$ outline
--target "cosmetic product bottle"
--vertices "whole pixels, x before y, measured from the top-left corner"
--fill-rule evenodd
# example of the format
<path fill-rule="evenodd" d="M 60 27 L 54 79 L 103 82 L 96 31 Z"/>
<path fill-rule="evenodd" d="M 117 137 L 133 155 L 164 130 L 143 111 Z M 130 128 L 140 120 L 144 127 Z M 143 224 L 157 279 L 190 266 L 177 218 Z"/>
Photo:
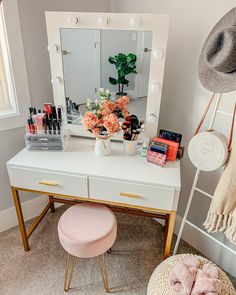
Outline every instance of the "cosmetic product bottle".
<path fill-rule="evenodd" d="M 33 107 L 29 107 L 29 112 L 30 116 L 34 114 L 34 108 Z"/>
<path fill-rule="evenodd" d="M 53 120 L 57 120 L 57 118 L 56 107 L 54 106 L 52 106 L 52 116 Z"/>
<path fill-rule="evenodd" d="M 35 123 L 34 125 L 33 118 L 31 117 L 29 117 L 27 121 L 28 123 L 28 129 L 29 133 L 34 134 L 36 134 L 37 129 Z"/>
<path fill-rule="evenodd" d="M 44 103 L 44 110 L 46 114 L 47 115 L 51 115 L 52 113 L 52 104 L 50 103 Z"/>
<path fill-rule="evenodd" d="M 145 138 L 141 148 L 141 156 L 143 157 L 147 157 L 148 143 L 149 139 Z"/>
<path fill-rule="evenodd" d="M 40 112 L 33 116 L 34 119 L 37 127 L 37 132 L 39 133 L 43 133 L 43 128 L 44 130 L 43 125 L 43 119 L 45 115 L 44 114 Z"/>
<path fill-rule="evenodd" d="M 57 110 L 58 117 L 58 121 L 60 121 L 61 123 L 62 119 L 62 111 L 60 107 L 58 107 Z"/>

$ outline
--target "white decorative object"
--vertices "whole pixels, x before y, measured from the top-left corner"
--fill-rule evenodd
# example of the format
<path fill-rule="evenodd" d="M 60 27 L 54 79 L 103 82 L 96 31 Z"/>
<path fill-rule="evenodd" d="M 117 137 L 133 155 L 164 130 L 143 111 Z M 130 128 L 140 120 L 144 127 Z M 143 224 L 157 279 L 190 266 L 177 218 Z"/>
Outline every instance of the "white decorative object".
<path fill-rule="evenodd" d="M 51 43 L 53 44 L 49 44 L 47 48 L 50 54 L 51 53 L 59 52 L 60 46 L 60 45 L 56 43 Z"/>
<path fill-rule="evenodd" d="M 105 139 L 101 138 L 96 138 L 94 149 L 96 155 L 101 156 L 106 156 L 111 154 L 111 143 L 110 138 Z"/>
<path fill-rule="evenodd" d="M 157 118 L 155 114 L 152 114 L 148 115 L 148 123 L 152 124 L 155 123 L 155 122 Z"/>
<path fill-rule="evenodd" d="M 151 91 L 154 93 L 159 93 L 161 89 L 160 85 L 157 83 L 153 83 L 151 86 Z"/>
<path fill-rule="evenodd" d="M 124 154 L 124 155 L 129 156 L 133 156 L 137 154 L 137 152 L 138 140 L 123 140 Z"/>
<path fill-rule="evenodd" d="M 68 15 L 67 22 L 71 25 L 76 25 L 77 24 L 78 26 L 79 22 L 79 17 L 74 15 L 70 15 L 69 17 Z"/>
<path fill-rule="evenodd" d="M 164 50 L 159 48 L 159 49 L 154 50 L 153 53 L 154 58 L 158 59 L 162 59 L 164 55 Z"/>
<path fill-rule="evenodd" d="M 107 25 L 109 21 L 109 18 L 107 16 L 103 15 L 104 16 L 100 16 L 98 19 L 98 21 L 99 25 L 103 27 Z"/>
<path fill-rule="evenodd" d="M 138 28 L 140 26 L 141 22 L 141 20 L 139 16 L 136 16 L 132 17 L 130 21 L 130 25 L 134 28 Z"/>
<path fill-rule="evenodd" d="M 194 136 L 191 140 L 188 147 L 188 154 L 191 161 L 195 167 L 202 171 L 213 171 L 223 166 L 228 157 L 228 149 L 227 140 L 224 134 L 214 131 L 204 131 L 206 132 L 201 132 Z"/>

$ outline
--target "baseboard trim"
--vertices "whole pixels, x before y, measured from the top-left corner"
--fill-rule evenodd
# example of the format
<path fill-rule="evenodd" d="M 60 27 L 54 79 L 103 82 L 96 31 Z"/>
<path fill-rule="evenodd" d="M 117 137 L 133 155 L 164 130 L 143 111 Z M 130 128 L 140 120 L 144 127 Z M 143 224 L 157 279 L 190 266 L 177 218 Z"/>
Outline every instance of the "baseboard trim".
<path fill-rule="evenodd" d="M 25 221 L 32 219 L 39 215 L 39 214 L 46 205 L 48 201 L 48 196 L 42 195 L 40 195 L 28 201 L 22 203 L 22 209 Z M 17 217 L 16 214 L 15 207 L 11 207 L 0 212 L 0 232 L 2 232 L 7 230 L 17 225 L 18 225 Z M 58 207 L 62 205 L 64 204 L 62 204 L 56 203 L 55 206 Z"/>

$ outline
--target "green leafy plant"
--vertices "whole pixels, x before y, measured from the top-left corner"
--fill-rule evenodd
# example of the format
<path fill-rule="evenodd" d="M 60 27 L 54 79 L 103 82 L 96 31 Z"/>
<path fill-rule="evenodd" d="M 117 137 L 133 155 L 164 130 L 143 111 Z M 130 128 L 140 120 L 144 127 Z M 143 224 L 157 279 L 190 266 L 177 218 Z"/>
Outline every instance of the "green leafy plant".
<path fill-rule="evenodd" d="M 137 74 L 136 67 L 137 56 L 135 54 L 131 53 L 127 54 L 119 53 L 113 57 L 110 56 L 108 60 L 109 62 L 110 63 L 115 65 L 117 72 L 117 79 L 109 76 L 109 80 L 110 84 L 114 85 L 118 85 L 118 90 L 117 95 L 126 95 L 126 93 L 124 93 L 124 86 L 127 85 L 127 87 L 130 81 L 126 79 L 126 76 L 130 74 Z"/>

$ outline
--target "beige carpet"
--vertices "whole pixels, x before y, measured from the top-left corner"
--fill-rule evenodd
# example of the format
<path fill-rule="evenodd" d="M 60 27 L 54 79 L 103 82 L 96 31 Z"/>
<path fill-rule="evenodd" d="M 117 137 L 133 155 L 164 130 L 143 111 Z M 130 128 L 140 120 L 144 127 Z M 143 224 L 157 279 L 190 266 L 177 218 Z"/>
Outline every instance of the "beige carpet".
<path fill-rule="evenodd" d="M 71 287 L 75 288 L 66 293 L 63 290 L 64 269 L 66 256 L 64 251 L 60 245 L 57 235 L 57 223 L 60 216 L 66 207 L 62 206 L 54 214 L 48 213 L 46 217 L 35 231 L 30 239 L 31 250 L 27 253 L 23 251 L 19 232 L 17 227 L 0 234 L 0 294 L 19 295 L 46 295 L 66 294 L 95 295 L 106 294 L 103 288 L 96 259 L 82 260 L 80 265 L 76 265 L 76 272 Z M 118 237 L 111 254 L 108 255 L 108 275 L 110 286 L 115 293 L 122 295 L 126 294 L 135 295 L 142 295 L 146 294 L 146 289 L 150 276 L 155 268 L 162 260 L 163 230 L 162 226 L 150 218 L 139 217 L 123 214 L 117 214 L 118 222 Z M 195 253 L 198 252 L 185 243 L 181 243 L 179 252 L 184 253 L 190 252 Z"/>

